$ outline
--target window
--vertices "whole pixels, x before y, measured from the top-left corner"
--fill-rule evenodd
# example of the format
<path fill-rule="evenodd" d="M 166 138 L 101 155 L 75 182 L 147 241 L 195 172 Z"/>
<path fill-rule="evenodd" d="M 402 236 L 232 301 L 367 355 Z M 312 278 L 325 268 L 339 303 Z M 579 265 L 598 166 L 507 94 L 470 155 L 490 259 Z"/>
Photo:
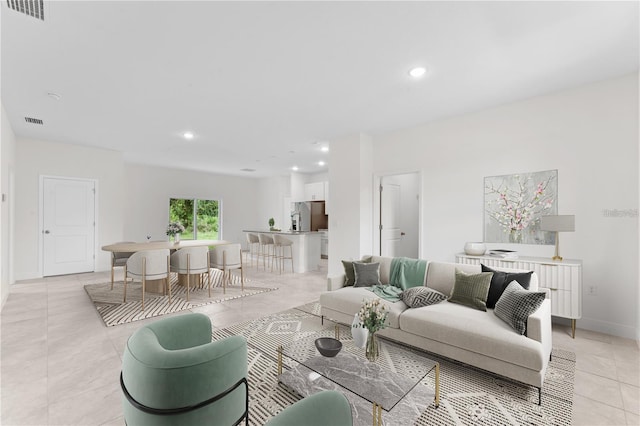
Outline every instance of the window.
<path fill-rule="evenodd" d="M 178 221 L 185 227 L 185 231 L 181 236 L 182 239 L 219 239 L 220 232 L 219 227 L 219 200 L 177 199 L 171 198 L 169 202 L 169 214 L 171 222 Z"/>

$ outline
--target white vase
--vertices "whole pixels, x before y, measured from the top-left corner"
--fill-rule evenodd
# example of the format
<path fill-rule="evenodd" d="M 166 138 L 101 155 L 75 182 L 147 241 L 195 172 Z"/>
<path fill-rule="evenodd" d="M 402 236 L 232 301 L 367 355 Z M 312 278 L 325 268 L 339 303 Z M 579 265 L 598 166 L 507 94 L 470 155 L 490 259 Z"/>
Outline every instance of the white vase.
<path fill-rule="evenodd" d="M 180 242 L 180 233 L 176 233 L 174 236 L 174 243 L 176 243 L 176 244 Z"/>
<path fill-rule="evenodd" d="M 361 348 L 365 348 L 368 336 L 368 330 L 360 325 L 360 321 L 358 315 L 359 314 L 355 314 L 351 330 L 354 343 L 355 346 Z"/>
<path fill-rule="evenodd" d="M 480 242 L 467 242 L 464 247 L 465 254 L 473 256 L 481 256 L 485 254 L 486 250 L 486 246 L 484 243 Z"/>

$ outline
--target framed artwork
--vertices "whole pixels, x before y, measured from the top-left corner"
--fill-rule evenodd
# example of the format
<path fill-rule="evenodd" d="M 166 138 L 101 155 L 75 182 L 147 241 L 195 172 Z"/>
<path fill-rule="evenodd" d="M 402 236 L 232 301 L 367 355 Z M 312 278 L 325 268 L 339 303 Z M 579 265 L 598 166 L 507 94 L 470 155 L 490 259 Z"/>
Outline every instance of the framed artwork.
<path fill-rule="evenodd" d="M 540 217 L 546 215 L 557 215 L 557 170 L 550 170 L 538 172 L 488 177 L 484 178 L 484 241 L 490 243 L 542 244 L 547 245 L 555 244 L 555 232 L 540 231 Z"/>

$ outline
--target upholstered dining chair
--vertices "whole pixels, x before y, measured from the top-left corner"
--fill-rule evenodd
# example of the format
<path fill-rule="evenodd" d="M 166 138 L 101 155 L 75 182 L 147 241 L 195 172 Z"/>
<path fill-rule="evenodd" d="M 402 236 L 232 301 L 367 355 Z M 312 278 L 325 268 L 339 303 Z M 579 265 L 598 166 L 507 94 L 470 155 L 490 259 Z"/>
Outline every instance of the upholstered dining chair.
<path fill-rule="evenodd" d="M 246 339 L 240 335 L 212 341 L 211 320 L 203 314 L 193 313 L 158 320 L 139 329 L 129 338 L 124 351 L 120 381 L 125 422 L 128 426 L 145 425 L 237 425 L 244 420 L 249 425 L 249 406 L 247 374 L 248 370 Z"/>
<path fill-rule="evenodd" d="M 352 414 L 350 405 L 346 397 L 341 392 L 330 390 L 325 390 L 309 396 L 284 409 L 284 410 L 267 422 L 265 426 L 297 426 L 301 425 L 310 426 L 353 426 L 353 421 Z"/>
<path fill-rule="evenodd" d="M 123 302 L 126 302 L 127 292 L 127 278 L 130 277 L 134 280 L 140 280 L 142 283 L 142 310 L 144 310 L 146 283 L 147 280 L 156 280 L 165 279 L 164 291 L 169 293 L 169 303 L 171 303 L 171 294 L 169 278 L 169 249 L 158 249 L 156 250 L 144 250 L 133 253 L 128 259 L 125 265 L 124 274 L 124 295 Z"/>
<path fill-rule="evenodd" d="M 289 260 L 291 263 L 291 272 L 294 273 L 293 258 L 293 241 L 290 239 L 278 234 L 273 234 L 274 246 L 274 254 L 276 262 L 276 266 L 281 274 L 284 270 L 284 264 L 285 260 Z"/>
<path fill-rule="evenodd" d="M 260 246 L 258 261 L 258 263 L 261 257 L 263 261 L 263 266 L 266 271 L 266 263 L 270 261 L 270 267 L 273 272 L 273 263 L 275 258 L 274 247 L 274 240 L 271 234 L 260 233 L 258 235 Z"/>
<path fill-rule="evenodd" d="M 116 267 L 120 267 L 124 268 L 128 259 L 134 252 L 111 252 L 111 290 L 113 290 L 114 280 L 114 271 Z M 129 244 L 135 242 L 127 241 L 121 241 L 114 244 Z"/>
<path fill-rule="evenodd" d="M 244 291 L 244 279 L 243 264 L 241 250 L 241 244 L 236 243 L 232 244 L 226 244 L 214 246 L 210 251 L 210 267 L 222 270 L 223 274 L 222 280 L 223 284 L 223 293 L 226 293 L 226 283 L 231 284 L 231 270 L 240 270 L 241 276 L 241 291 Z"/>
<path fill-rule="evenodd" d="M 207 246 L 202 246 L 198 247 L 187 247 L 178 250 L 171 255 L 171 271 L 180 274 L 186 274 L 187 291 L 186 300 L 189 302 L 191 274 L 200 274 L 200 283 L 202 280 L 202 275 L 206 273 L 209 290 L 209 298 L 211 295 L 211 284 L 209 262 L 209 252 Z"/>

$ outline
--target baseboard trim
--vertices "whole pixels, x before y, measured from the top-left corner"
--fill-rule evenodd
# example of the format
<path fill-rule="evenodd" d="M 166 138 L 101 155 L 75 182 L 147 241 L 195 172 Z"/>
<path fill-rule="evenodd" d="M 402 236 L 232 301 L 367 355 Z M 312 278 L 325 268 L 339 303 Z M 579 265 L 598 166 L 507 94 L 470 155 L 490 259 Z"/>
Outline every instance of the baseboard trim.
<path fill-rule="evenodd" d="M 640 343 L 637 338 L 639 331 L 635 327 L 599 320 L 587 318 L 583 318 L 576 321 L 576 328 L 597 332 L 637 341 L 640 348 Z M 553 317 L 553 323 L 561 324 L 570 326 L 571 320 L 563 318 Z"/>

